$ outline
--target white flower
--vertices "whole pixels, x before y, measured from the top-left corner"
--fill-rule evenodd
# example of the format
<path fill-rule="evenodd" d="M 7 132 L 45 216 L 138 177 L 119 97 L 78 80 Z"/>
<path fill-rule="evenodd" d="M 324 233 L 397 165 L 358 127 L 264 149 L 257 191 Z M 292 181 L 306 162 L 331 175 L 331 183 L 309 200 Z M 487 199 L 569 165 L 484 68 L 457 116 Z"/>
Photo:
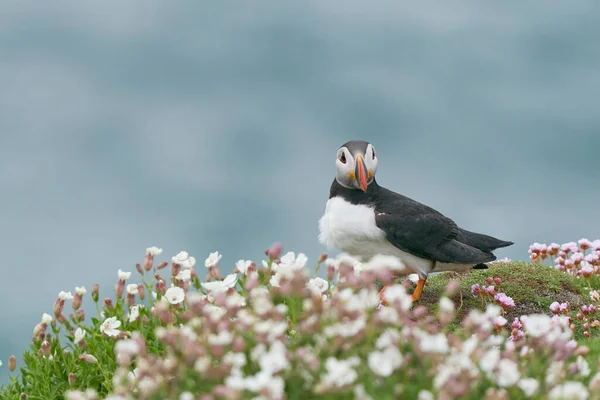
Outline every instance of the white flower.
<path fill-rule="evenodd" d="M 231 343 L 233 339 L 233 338 L 232 334 L 228 331 L 220 331 L 217 335 L 213 334 L 209 334 L 208 340 L 209 344 L 214 345 L 227 345 Z"/>
<path fill-rule="evenodd" d="M 586 377 L 590 375 L 591 371 L 588 363 L 580 354 L 577 358 L 575 363 L 578 371 L 581 376 Z"/>
<path fill-rule="evenodd" d="M 446 353 L 449 349 L 447 337 L 444 333 L 439 333 L 434 335 L 430 334 L 416 328 L 414 331 L 415 338 L 419 339 L 419 343 L 421 350 L 425 352 L 440 353 Z"/>
<path fill-rule="evenodd" d="M 329 286 L 329 282 L 319 277 L 318 277 L 310 279 L 307 283 L 307 286 L 310 291 L 314 294 L 318 295 L 322 294 L 326 292 Z"/>
<path fill-rule="evenodd" d="M 324 328 L 323 333 L 328 337 L 333 337 L 337 336 L 346 337 L 352 337 L 358 334 L 362 330 L 366 327 L 366 320 L 363 314 L 357 318 L 353 320 L 344 320 L 344 322 L 340 322 L 333 325 L 328 326 Z"/>
<path fill-rule="evenodd" d="M 336 270 L 338 270 L 340 264 L 346 264 L 355 267 L 361 264 L 360 257 L 353 257 L 345 253 L 340 253 L 336 259 L 328 258 L 325 260 L 325 264 L 332 267 Z"/>
<path fill-rule="evenodd" d="M 526 397 L 531 397 L 535 395 L 538 390 L 539 386 L 539 383 L 537 379 L 531 378 L 523 378 L 519 381 L 518 385 L 520 389 L 524 392 Z"/>
<path fill-rule="evenodd" d="M 176 275 L 175 279 L 185 281 L 187 282 L 191 280 L 191 269 L 183 269 Z"/>
<path fill-rule="evenodd" d="M 226 303 L 227 307 L 231 308 L 236 307 L 242 307 L 246 305 L 246 299 L 236 291 L 234 291 L 231 295 L 227 296 Z"/>
<path fill-rule="evenodd" d="M 434 400 L 434 397 L 432 393 L 426 390 L 420 390 L 418 394 L 418 399 L 416 400 Z"/>
<path fill-rule="evenodd" d="M 368 357 L 368 364 L 370 369 L 377 375 L 383 377 L 389 376 L 398 368 L 402 365 L 403 358 L 398 348 L 391 346 L 383 351 L 375 351 L 370 353 Z"/>
<path fill-rule="evenodd" d="M 116 343 L 114 348 L 115 354 L 120 354 L 135 355 L 140 351 L 140 347 L 137 341 L 130 339 L 120 340 Z"/>
<path fill-rule="evenodd" d="M 101 333 L 105 334 L 105 335 L 114 337 L 119 335 L 120 331 L 118 329 L 121 325 L 121 321 L 117 320 L 117 319 L 116 315 L 112 317 L 106 318 L 102 324 L 101 323 L 100 329 Z"/>
<path fill-rule="evenodd" d="M 353 367 L 354 367 L 360 364 L 360 359 L 356 356 L 343 360 L 332 357 L 328 357 L 325 364 L 326 372 L 322 377 L 319 386 L 327 388 L 342 387 L 352 384 L 358 376 L 357 373 Z"/>
<path fill-rule="evenodd" d="M 278 273 L 276 273 L 272 275 L 269 281 L 269 285 L 273 287 L 280 287 L 280 282 L 282 274 Z"/>
<path fill-rule="evenodd" d="M 172 286 L 166 290 L 165 296 L 169 302 L 169 303 L 173 304 L 177 304 L 181 303 L 184 299 L 185 298 L 185 294 L 184 290 L 180 287 L 176 286 Z"/>
<path fill-rule="evenodd" d="M 378 254 L 373 257 L 366 263 L 362 263 L 362 270 L 368 271 L 369 270 L 379 270 L 385 268 L 389 268 L 394 271 L 402 271 L 406 270 L 406 266 L 398 257 L 387 255 Z"/>
<path fill-rule="evenodd" d="M 74 341 L 73 339 L 74 344 L 79 344 L 84 338 L 86 334 L 86 330 L 85 332 L 82 328 L 78 327 L 75 332 L 74 335 Z"/>
<path fill-rule="evenodd" d="M 498 364 L 500 357 L 500 353 L 499 349 L 495 348 L 491 348 L 483 355 L 479 361 L 479 365 L 481 369 L 486 373 L 489 378 Z"/>
<path fill-rule="evenodd" d="M 212 266 L 216 266 L 221 258 L 222 258 L 222 254 L 221 256 L 218 251 L 216 252 L 211 252 L 205 261 L 205 266 L 206 268 L 210 268 Z"/>
<path fill-rule="evenodd" d="M 354 398 L 356 400 L 374 400 L 366 391 L 363 385 L 362 384 L 358 384 L 356 385 L 355 385 L 353 390 Z"/>
<path fill-rule="evenodd" d="M 155 246 L 153 246 L 146 249 L 146 253 L 151 255 L 154 256 L 159 255 L 163 252 L 162 248 L 159 248 Z"/>
<path fill-rule="evenodd" d="M 520 377 L 520 373 L 517 364 L 510 359 L 502 358 L 498 364 L 498 370 L 497 374 L 496 379 L 497 384 L 501 387 L 509 387 L 515 385 L 519 381 Z"/>
<path fill-rule="evenodd" d="M 127 280 L 131 276 L 131 272 L 125 272 L 120 269 L 118 271 L 118 276 L 119 280 L 123 280 L 123 281 Z"/>
<path fill-rule="evenodd" d="M 535 337 L 539 337 L 543 336 L 550 331 L 551 325 L 551 319 L 549 316 L 542 314 L 532 314 L 528 315 L 524 315 L 520 317 L 521 322 L 526 333 L 530 336 Z"/>
<path fill-rule="evenodd" d="M 179 264 L 181 267 L 189 269 L 193 267 L 195 265 L 196 261 L 195 257 L 189 256 L 188 252 L 184 251 L 180 251 L 178 254 L 172 257 L 172 262 L 175 264 Z"/>
<path fill-rule="evenodd" d="M 439 302 L 440 310 L 440 311 L 450 313 L 454 312 L 455 308 L 455 306 L 453 302 L 447 297 L 442 297 Z"/>
<path fill-rule="evenodd" d="M 188 392 L 182 392 L 180 395 L 179 400 L 194 400 L 195 398 L 193 394 L 191 392 L 187 391 Z"/>
<path fill-rule="evenodd" d="M 128 294 L 134 295 L 138 294 L 138 285 L 136 284 L 128 284 L 126 289 Z"/>
<path fill-rule="evenodd" d="M 80 295 L 83 295 L 87 292 L 85 287 L 76 287 L 75 289 L 76 293 Z"/>
<path fill-rule="evenodd" d="M 50 315 L 46 313 L 43 313 L 41 321 L 43 323 L 49 324 L 50 323 L 53 321 L 53 317 Z"/>
<path fill-rule="evenodd" d="M 252 261 L 250 260 L 238 260 L 235 265 L 236 265 L 236 267 L 237 271 L 245 275 L 247 275 L 248 271 L 248 268 L 252 265 Z"/>
<path fill-rule="evenodd" d="M 262 354 L 259 359 L 258 363 L 262 371 L 266 371 L 270 373 L 270 374 L 274 374 L 285 369 L 289 367 L 289 363 L 286 355 L 287 353 L 286 346 L 276 339 L 271 345 L 268 352 Z"/>
<path fill-rule="evenodd" d="M 500 327 L 504 326 L 508 323 L 507 319 L 502 316 L 499 316 L 494 319 L 494 325 L 499 328 Z"/>
<path fill-rule="evenodd" d="M 206 291 L 219 292 L 227 291 L 229 288 L 233 288 L 237 284 L 238 278 L 237 273 L 233 273 L 228 275 L 221 281 L 202 282 L 201 285 Z"/>
<path fill-rule="evenodd" d="M 384 348 L 396 346 L 396 344 L 399 340 L 399 335 L 398 330 L 392 328 L 388 328 L 384 331 L 383 331 L 375 343 L 375 347 L 379 349 L 384 349 Z"/>
<path fill-rule="evenodd" d="M 135 305 L 131 307 L 128 319 L 129 322 L 134 322 L 139 316 L 139 305 Z"/>
<path fill-rule="evenodd" d="M 294 252 L 290 251 L 280 258 L 280 264 L 273 264 L 273 269 L 276 270 L 279 268 L 283 268 L 300 269 L 304 268 L 308 260 L 305 254 L 299 253 L 296 257 Z"/>
<path fill-rule="evenodd" d="M 223 358 L 223 362 L 226 364 L 230 365 L 234 368 L 239 369 L 244 367 L 247 363 L 247 361 L 245 353 L 238 353 L 229 351 Z"/>
<path fill-rule="evenodd" d="M 589 393 L 585 385 L 580 382 L 572 381 L 567 381 L 563 383 L 558 385 L 551 389 L 548 395 L 548 400 L 585 400 L 589 398 Z"/>
<path fill-rule="evenodd" d="M 388 303 L 392 304 L 396 301 L 399 301 L 401 305 L 401 309 L 406 312 L 412 305 L 412 297 L 407 293 L 406 289 L 402 284 L 397 284 L 388 286 L 384 292 L 384 298 Z"/>
<path fill-rule="evenodd" d="M 559 383 L 564 377 L 564 361 L 553 361 L 547 368 L 546 373 L 545 382 L 548 387 L 553 386 Z"/>
<path fill-rule="evenodd" d="M 69 292 L 62 291 L 58 294 L 58 298 L 64 301 L 68 300 L 72 300 L 73 299 L 73 295 Z"/>

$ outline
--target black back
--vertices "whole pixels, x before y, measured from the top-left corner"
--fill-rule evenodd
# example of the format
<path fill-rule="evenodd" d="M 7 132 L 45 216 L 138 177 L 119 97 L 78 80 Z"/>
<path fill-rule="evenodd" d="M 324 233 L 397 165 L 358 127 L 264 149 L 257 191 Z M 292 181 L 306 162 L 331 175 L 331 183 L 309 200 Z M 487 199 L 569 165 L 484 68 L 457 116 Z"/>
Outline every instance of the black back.
<path fill-rule="evenodd" d="M 513 243 L 501 241 L 490 236 L 465 231 L 458 227 L 454 221 L 432 208 L 405 196 L 394 192 L 378 185 L 375 179 L 367 188 L 367 192 L 343 187 L 334 179 L 330 189 L 330 198 L 338 196 L 353 204 L 360 204 L 374 207 L 376 225 L 386 233 L 387 240 L 400 249 L 422 258 L 449 263 L 481 263 L 491 261 L 497 258 L 490 252 L 495 248 L 503 247 Z"/>

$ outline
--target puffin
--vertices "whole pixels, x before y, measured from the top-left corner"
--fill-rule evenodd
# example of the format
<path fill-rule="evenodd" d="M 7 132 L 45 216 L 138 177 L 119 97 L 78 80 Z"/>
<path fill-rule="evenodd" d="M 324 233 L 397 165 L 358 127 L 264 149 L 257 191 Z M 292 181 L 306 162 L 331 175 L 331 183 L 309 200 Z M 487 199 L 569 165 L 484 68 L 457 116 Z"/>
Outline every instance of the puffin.
<path fill-rule="evenodd" d="M 375 177 L 378 167 L 377 153 L 371 143 L 361 140 L 351 140 L 339 147 L 336 157 L 336 175 L 332 182 L 324 213 L 319 220 L 319 242 L 331 250 L 337 250 L 365 262 L 377 255 L 393 256 L 401 260 L 402 268 L 394 270 L 394 277 L 418 274 L 418 280 L 412 295 L 413 303 L 420 299 L 429 274 L 450 271 L 463 272 L 470 269 L 487 269 L 486 263 L 496 260 L 493 250 L 510 246 L 513 242 L 498 239 L 489 235 L 470 231 L 460 227 L 451 219 L 431 207 L 379 185 Z M 384 285 L 378 295 L 382 303 L 387 304 L 384 294 L 388 285 Z"/>

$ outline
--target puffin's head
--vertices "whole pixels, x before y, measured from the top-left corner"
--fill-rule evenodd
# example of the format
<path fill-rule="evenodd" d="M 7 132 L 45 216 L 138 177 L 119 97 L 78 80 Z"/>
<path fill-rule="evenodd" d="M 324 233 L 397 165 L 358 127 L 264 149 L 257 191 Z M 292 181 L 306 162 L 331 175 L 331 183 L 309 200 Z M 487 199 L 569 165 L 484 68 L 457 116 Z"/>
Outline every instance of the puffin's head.
<path fill-rule="evenodd" d="M 336 164 L 336 179 L 339 184 L 347 188 L 354 189 L 359 189 L 366 193 L 368 185 L 372 183 L 374 179 L 378 164 L 378 160 L 373 145 L 364 141 L 349 141 L 341 146 L 338 150 Z"/>

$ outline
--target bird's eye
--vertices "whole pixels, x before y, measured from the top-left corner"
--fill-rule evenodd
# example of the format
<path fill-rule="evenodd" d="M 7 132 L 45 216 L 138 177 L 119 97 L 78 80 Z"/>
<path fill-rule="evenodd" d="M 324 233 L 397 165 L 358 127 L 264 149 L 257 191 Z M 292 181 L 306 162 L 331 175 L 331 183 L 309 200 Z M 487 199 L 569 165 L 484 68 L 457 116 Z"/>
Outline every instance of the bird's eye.
<path fill-rule="evenodd" d="M 346 163 L 346 159 L 345 154 L 343 151 L 339 159 L 341 162 L 345 164 Z"/>
<path fill-rule="evenodd" d="M 372 149 L 372 159 L 375 159 L 375 152 L 373 148 Z"/>

